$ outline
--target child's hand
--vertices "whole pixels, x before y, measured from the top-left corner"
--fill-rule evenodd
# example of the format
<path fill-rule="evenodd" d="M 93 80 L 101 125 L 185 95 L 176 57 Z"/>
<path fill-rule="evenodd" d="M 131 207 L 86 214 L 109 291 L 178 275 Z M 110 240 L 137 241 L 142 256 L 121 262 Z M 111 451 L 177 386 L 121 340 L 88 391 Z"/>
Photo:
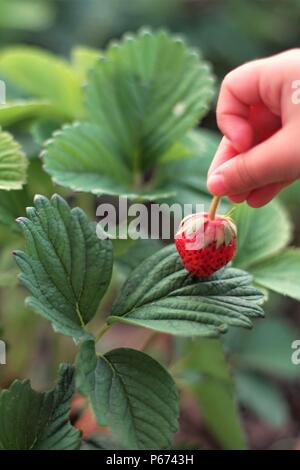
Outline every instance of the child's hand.
<path fill-rule="evenodd" d="M 257 60 L 241 66 L 228 74 L 223 81 L 217 106 L 217 120 L 219 128 L 224 135 L 209 171 L 208 178 L 208 189 L 215 195 L 227 195 L 233 202 L 241 202 L 247 200 L 248 204 L 254 207 L 259 207 L 267 203 L 284 187 L 300 177 L 300 49 L 294 49 L 269 58 Z"/>

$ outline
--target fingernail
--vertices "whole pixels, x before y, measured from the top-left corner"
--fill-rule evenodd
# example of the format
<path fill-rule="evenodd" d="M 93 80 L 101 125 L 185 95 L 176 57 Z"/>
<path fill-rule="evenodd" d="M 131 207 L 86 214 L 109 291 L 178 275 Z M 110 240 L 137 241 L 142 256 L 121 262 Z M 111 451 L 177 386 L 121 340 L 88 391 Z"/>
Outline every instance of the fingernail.
<path fill-rule="evenodd" d="M 208 190 L 215 195 L 220 196 L 222 196 L 226 194 L 225 180 L 224 179 L 223 175 L 210 175 L 207 182 Z"/>

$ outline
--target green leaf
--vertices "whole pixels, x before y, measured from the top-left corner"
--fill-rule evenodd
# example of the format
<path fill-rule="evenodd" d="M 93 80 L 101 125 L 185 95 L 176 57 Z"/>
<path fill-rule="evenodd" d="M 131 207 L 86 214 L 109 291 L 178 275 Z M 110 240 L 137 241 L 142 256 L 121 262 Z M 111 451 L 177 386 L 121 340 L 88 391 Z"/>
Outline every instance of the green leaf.
<path fill-rule="evenodd" d="M 273 201 L 272 203 L 259 209 L 253 209 L 244 204 L 239 205 L 233 215 L 237 224 L 238 232 L 238 249 L 237 254 L 234 260 L 235 265 L 249 270 L 253 276 L 256 283 L 266 288 L 291 297 L 300 300 L 300 294 L 298 285 L 298 281 L 300 273 L 300 251 L 293 249 L 283 250 L 291 240 L 292 232 L 291 222 L 285 209 L 277 202 Z M 278 220 L 280 220 L 280 224 L 278 227 Z"/>
<path fill-rule="evenodd" d="M 164 155 L 155 172 L 155 185 L 158 190 L 163 189 L 167 192 L 173 193 L 171 197 L 166 201 L 170 204 L 174 203 L 187 204 L 203 204 L 206 211 L 209 207 L 212 197 L 207 188 L 207 173 L 213 157 L 217 149 L 220 139 L 216 133 L 203 129 L 196 131 L 190 131 L 181 141 L 176 143 L 168 153 Z M 220 209 L 224 211 L 229 207 L 227 200 L 223 198 L 221 202 Z"/>
<path fill-rule="evenodd" d="M 33 120 L 37 118 L 52 117 L 61 117 L 61 113 L 59 113 L 56 109 L 49 101 L 43 100 L 33 100 L 23 101 L 20 100 L 16 101 L 11 101 L 4 105 L 0 105 L 0 126 L 5 127 L 9 127 L 20 122 L 29 121 Z"/>
<path fill-rule="evenodd" d="M 234 265 L 246 269 L 260 261 L 273 256 L 284 248 L 289 242 L 291 238 L 291 224 L 287 213 L 281 205 L 274 200 L 273 202 L 259 209 L 249 207 L 246 203 L 238 205 L 232 216 L 237 225 L 238 233 L 238 248 L 236 256 L 234 260 Z"/>
<path fill-rule="evenodd" d="M 104 355 L 98 357 L 96 367 L 92 377 L 92 367 L 87 367 L 85 360 L 92 352 L 92 345 L 90 341 L 88 345 L 83 345 L 77 363 L 77 367 L 82 367 L 85 371 L 81 372 L 82 378 L 86 375 L 88 388 L 93 384 L 94 388 L 90 395 L 97 420 L 101 423 L 106 422 L 109 427 L 115 439 L 128 449 L 167 449 L 170 445 L 171 438 L 177 430 L 179 409 L 178 404 L 179 399 L 173 379 L 163 367 L 153 359 L 144 353 L 131 349 L 120 348 L 109 352 Z"/>
<path fill-rule="evenodd" d="M 297 178 L 297 180 L 287 186 L 280 192 L 278 196 L 280 201 L 281 201 L 288 210 L 291 215 L 297 217 L 298 213 L 298 202 L 300 195 L 300 182 Z"/>
<path fill-rule="evenodd" d="M 30 205 L 35 194 L 40 194 L 41 192 L 44 196 L 49 197 L 53 194 L 54 190 L 54 186 L 51 179 L 49 175 L 44 171 L 42 163 L 40 158 L 31 158 L 30 161 L 28 171 L 28 184 L 26 187 L 30 200 L 23 203 L 27 206 Z M 19 212 L 19 214 L 25 213 L 25 209 Z"/>
<path fill-rule="evenodd" d="M 131 242 L 127 250 L 119 255 L 116 260 L 117 264 L 121 267 L 122 270 L 128 273 L 134 269 L 141 264 L 141 262 L 162 248 L 162 243 L 160 240 L 150 239 L 140 239 L 135 241 L 131 240 L 117 240 L 113 241 L 114 253 L 116 244 L 120 247 L 120 251 L 123 244 L 127 242 Z"/>
<path fill-rule="evenodd" d="M 252 277 L 245 272 L 234 268 L 226 268 L 219 271 L 209 278 L 197 278 L 186 271 L 183 267 L 179 256 L 173 244 L 159 251 L 143 262 L 130 275 L 122 289 L 113 307 L 111 315 L 108 319 L 108 323 L 121 322 L 141 326 L 162 332 L 184 336 L 208 336 L 213 337 L 225 332 L 229 326 L 252 327 L 251 318 L 263 316 L 263 311 L 258 304 L 263 297 L 260 291 L 251 286 Z"/>
<path fill-rule="evenodd" d="M 78 389 L 80 393 L 87 396 L 91 395 L 94 391 L 95 387 L 95 369 L 97 365 L 97 358 L 95 348 L 95 344 L 94 340 L 90 339 L 85 341 L 80 345 L 80 349 L 76 359 L 76 389 Z"/>
<path fill-rule="evenodd" d="M 71 126 L 66 126 L 60 131 L 55 132 L 54 138 L 47 142 L 47 145 L 42 155 L 45 161 L 45 170 L 51 175 L 54 182 L 63 186 L 69 187 L 76 191 L 84 191 L 99 194 L 122 195 L 132 199 L 139 198 L 150 200 L 165 196 L 166 191 L 162 190 L 154 191 L 156 190 L 147 191 L 147 188 L 137 187 L 133 179 L 133 175 L 116 153 L 116 147 L 114 142 L 109 140 L 103 132 L 101 128 L 93 124 L 85 123 L 78 123 Z"/>
<path fill-rule="evenodd" d="M 86 79 L 87 73 L 90 69 L 96 62 L 100 56 L 101 52 L 97 49 L 89 47 L 78 46 L 73 48 L 71 54 L 71 60 L 72 66 L 80 76 L 82 80 Z"/>
<path fill-rule="evenodd" d="M 89 74 L 85 91 L 85 102 L 90 123 L 81 123 L 65 128 L 61 132 L 56 134 L 45 150 L 45 168 L 57 183 L 70 188 L 100 194 L 125 195 L 131 198 L 138 197 L 151 200 L 173 196 L 174 190 L 166 190 L 163 186 L 156 188 L 151 175 L 157 162 L 162 158 L 167 158 L 168 153 L 178 140 L 176 152 L 183 148 L 180 142 L 187 130 L 193 127 L 204 114 L 212 97 L 213 79 L 207 66 L 194 51 L 188 50 L 182 41 L 163 32 L 154 33 L 142 32 L 135 36 L 126 36 L 120 44 L 114 44 L 96 61 Z"/>
<path fill-rule="evenodd" d="M 16 286 L 18 282 L 17 277 L 18 272 L 17 267 L 14 262 L 12 255 L 11 257 L 12 249 L 10 244 L 2 248 L 0 255 L 0 287 Z"/>
<path fill-rule="evenodd" d="M 34 122 L 30 129 L 32 134 L 33 138 L 37 145 L 41 146 L 46 140 L 50 139 L 51 136 L 54 132 L 55 131 L 60 128 L 61 124 L 60 120 L 55 119 L 51 119 L 47 118 L 49 119 L 40 119 Z"/>
<path fill-rule="evenodd" d="M 21 189 L 26 180 L 26 171 L 28 164 L 28 162 L 20 146 L 9 133 L 0 130 L 0 189 L 8 190 L 15 189 Z"/>
<path fill-rule="evenodd" d="M 96 451 L 103 450 L 123 450 L 123 446 L 115 441 L 108 433 L 98 432 L 99 433 L 94 433 L 87 438 L 83 440 L 81 446 L 80 450 L 86 450 L 90 451 L 92 450 Z"/>
<path fill-rule="evenodd" d="M 9 0 L 1 0 L 1 9 L 0 24 L 1 28 L 11 28 L 14 32 L 17 30 L 22 30 L 21 34 L 26 30 L 31 34 L 36 31 L 39 32 L 52 26 L 54 20 L 55 14 L 52 4 L 43 2 L 38 3 L 34 0 L 15 0 L 12 2 Z"/>
<path fill-rule="evenodd" d="M 217 440 L 223 449 L 246 449 L 245 435 L 241 425 L 235 394 L 235 387 L 228 362 L 224 354 L 222 343 L 218 340 L 214 340 L 202 338 L 192 341 L 184 341 L 184 350 L 187 355 L 184 365 L 183 379 L 186 385 L 193 393 L 199 404 L 202 416 L 209 430 Z"/>
<path fill-rule="evenodd" d="M 255 278 L 255 282 L 262 286 L 279 293 L 293 298 L 300 301 L 300 290 L 299 286 L 300 272 L 300 250 L 291 248 L 255 265 L 251 268 L 251 272 Z"/>
<path fill-rule="evenodd" d="M 228 361 L 225 356 L 223 346 L 220 339 L 202 338 L 193 338 L 192 340 L 188 339 L 181 340 L 179 344 L 180 352 L 183 357 L 182 361 L 184 365 L 183 373 L 183 377 L 188 383 L 192 384 L 208 377 L 213 378 L 221 382 L 231 383 L 232 379 Z"/>
<path fill-rule="evenodd" d="M 237 373 L 236 380 L 238 399 L 260 418 L 273 426 L 280 427 L 287 425 L 289 418 L 289 412 L 288 407 L 283 396 L 275 385 L 256 375 L 248 373 Z"/>
<path fill-rule="evenodd" d="M 80 113 L 81 107 L 80 81 L 79 77 L 68 63 L 52 54 L 42 49 L 35 47 L 21 46 L 5 48 L 0 54 L 0 73 L 6 79 L 23 90 L 30 96 L 40 98 L 47 99 L 67 117 L 73 117 Z"/>
<path fill-rule="evenodd" d="M 50 140 L 43 155 L 45 162 L 45 170 L 50 173 L 54 181 L 61 185 L 70 187 L 75 190 L 82 191 L 91 191 L 96 194 L 105 193 L 117 194 L 129 191 L 131 180 L 131 174 L 122 162 L 116 155 L 114 145 L 106 139 L 101 129 L 93 124 L 83 123 L 70 126 L 65 126 L 62 130 L 55 133 L 55 139 Z"/>
<path fill-rule="evenodd" d="M 232 387 L 223 385 L 212 379 L 200 382 L 197 388 L 197 393 L 201 408 L 203 418 L 212 433 L 225 450 L 242 450 L 247 448 L 245 438 L 242 431 L 234 394 Z"/>
<path fill-rule="evenodd" d="M 80 432 L 71 425 L 69 420 L 70 404 L 74 389 L 73 383 L 74 371 L 70 366 L 65 365 L 60 367 L 59 380 L 55 388 L 49 392 L 43 393 L 38 393 L 32 389 L 28 380 L 21 381 L 16 380 L 8 390 L 3 390 L 0 394 L 0 450 L 74 450 L 79 448 L 80 444 Z"/>
<path fill-rule="evenodd" d="M 207 110 L 213 94 L 213 78 L 207 65 L 195 51 L 188 49 L 183 41 L 162 31 L 155 33 L 142 31 L 136 35 L 126 35 L 122 42 L 112 44 L 90 72 L 85 93 L 87 110 L 92 121 L 96 122 L 111 138 L 117 138 L 118 151 L 131 168 L 138 170 L 151 168 L 154 162 L 191 128 L 195 126 Z"/>
<path fill-rule="evenodd" d="M 50 200 L 42 196 L 36 196 L 34 200 L 34 207 L 27 208 L 27 218 L 23 217 L 18 219 L 26 239 L 27 248 L 26 253 L 16 250 L 15 255 L 17 263 L 21 270 L 20 280 L 30 291 L 32 295 L 26 299 L 27 305 L 51 322 L 55 331 L 71 336 L 78 340 L 82 336 L 87 334 L 84 327 L 94 316 L 110 281 L 112 266 L 112 252 L 110 240 L 101 240 L 97 237 L 94 225 L 89 222 L 84 212 L 78 208 L 71 209 L 63 198 L 55 194 Z"/>
<path fill-rule="evenodd" d="M 254 331 L 249 334 L 248 332 L 239 333 L 237 338 L 233 338 L 234 343 L 228 337 L 229 343 L 229 351 L 233 361 L 240 370 L 250 370 L 290 380 L 298 378 L 300 374 L 299 368 L 293 364 L 291 358 L 293 350 L 292 345 L 293 341 L 297 338 L 297 334 L 292 327 L 286 320 L 277 318 L 269 318 L 258 324 Z"/>
<path fill-rule="evenodd" d="M 0 190 L 0 223 L 11 227 L 12 230 L 17 230 L 18 227 L 16 226 L 15 219 L 18 217 L 20 213 L 24 212 L 27 204 L 29 204 L 29 199 L 27 190 L 28 189 L 24 188 L 20 190 L 14 190 L 10 191 Z"/>
<path fill-rule="evenodd" d="M 92 339 L 82 341 L 76 360 L 76 387 L 82 395 L 90 397 L 95 415 L 99 424 L 103 426 L 108 426 L 107 419 L 103 411 L 102 396 L 96 393 L 96 382 L 97 366 L 100 359 L 96 356 L 95 341 Z"/>

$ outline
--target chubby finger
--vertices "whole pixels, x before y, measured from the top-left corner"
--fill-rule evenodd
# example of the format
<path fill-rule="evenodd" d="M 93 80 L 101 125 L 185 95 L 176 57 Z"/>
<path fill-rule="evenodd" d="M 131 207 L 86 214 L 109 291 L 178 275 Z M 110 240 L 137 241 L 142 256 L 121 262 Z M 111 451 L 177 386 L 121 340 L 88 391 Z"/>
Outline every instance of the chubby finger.
<path fill-rule="evenodd" d="M 227 195 L 235 195 L 244 193 L 274 183 L 289 181 L 299 177 L 300 157 L 299 151 L 297 147 L 297 129 L 289 129 L 285 128 L 280 130 L 271 137 L 265 141 L 252 148 L 248 151 L 228 160 L 220 166 L 212 173 L 208 176 L 208 187 L 209 191 L 218 196 Z"/>
<path fill-rule="evenodd" d="M 246 201 L 249 196 L 249 192 L 245 192 L 247 193 L 244 193 L 236 195 L 228 195 L 228 198 L 233 202 L 237 204 L 238 203 L 240 203 Z"/>
<path fill-rule="evenodd" d="M 250 106 L 249 117 L 249 122 L 253 130 L 254 137 L 253 142 L 253 146 L 258 144 L 270 137 L 281 128 L 282 125 L 280 117 L 276 115 L 269 109 L 264 104 L 260 104 L 255 106 Z"/>
<path fill-rule="evenodd" d="M 214 172 L 216 168 L 220 166 L 228 160 L 236 156 L 238 153 L 234 148 L 231 143 L 228 139 L 227 137 L 223 137 L 220 143 L 209 169 L 208 174 L 209 175 Z"/>
<path fill-rule="evenodd" d="M 273 183 L 264 187 L 254 190 L 249 194 L 247 198 L 247 202 L 251 207 L 258 208 L 263 206 L 270 202 L 283 188 L 292 183 L 293 182 L 287 182 L 283 183 Z"/>

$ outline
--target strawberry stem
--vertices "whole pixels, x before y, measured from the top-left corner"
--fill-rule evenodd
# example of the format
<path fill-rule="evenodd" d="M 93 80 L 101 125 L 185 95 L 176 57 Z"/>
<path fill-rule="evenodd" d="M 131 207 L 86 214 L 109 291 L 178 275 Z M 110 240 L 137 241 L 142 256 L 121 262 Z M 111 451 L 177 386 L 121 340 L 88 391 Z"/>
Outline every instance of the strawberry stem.
<path fill-rule="evenodd" d="M 217 208 L 221 198 L 220 196 L 214 196 L 211 203 L 209 210 L 208 215 L 211 220 L 214 220 Z"/>

